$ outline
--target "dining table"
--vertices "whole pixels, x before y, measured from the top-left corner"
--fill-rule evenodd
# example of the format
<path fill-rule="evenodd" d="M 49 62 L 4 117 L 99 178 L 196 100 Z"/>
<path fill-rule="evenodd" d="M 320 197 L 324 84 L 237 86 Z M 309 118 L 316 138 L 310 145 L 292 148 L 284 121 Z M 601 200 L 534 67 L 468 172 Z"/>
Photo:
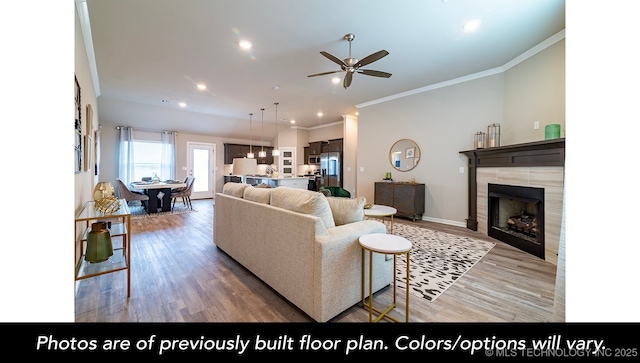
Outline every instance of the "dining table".
<path fill-rule="evenodd" d="M 136 190 L 141 191 L 149 197 L 147 208 L 148 213 L 158 213 L 159 211 L 166 212 L 171 211 L 171 192 L 173 189 L 186 187 L 187 183 L 177 180 L 166 180 L 162 181 L 135 181 L 130 183 L 131 187 Z"/>

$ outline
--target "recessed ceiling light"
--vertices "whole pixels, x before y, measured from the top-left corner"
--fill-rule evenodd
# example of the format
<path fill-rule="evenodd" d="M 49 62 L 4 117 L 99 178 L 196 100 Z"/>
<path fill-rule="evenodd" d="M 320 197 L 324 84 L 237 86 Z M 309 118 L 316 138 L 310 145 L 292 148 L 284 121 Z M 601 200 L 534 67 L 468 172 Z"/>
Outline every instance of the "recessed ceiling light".
<path fill-rule="evenodd" d="M 244 49 L 250 49 L 252 47 L 252 43 L 246 40 L 241 40 L 239 43 L 240 47 Z"/>
<path fill-rule="evenodd" d="M 198 84 L 197 87 L 197 88 L 201 90 L 205 90 L 207 89 L 206 85 L 202 84 Z"/>
<path fill-rule="evenodd" d="M 340 78 L 338 77 L 333 77 L 332 80 L 333 83 L 336 84 L 340 82 Z"/>
<path fill-rule="evenodd" d="M 323 113 L 322 112 L 318 112 L 317 115 L 318 117 L 322 117 L 323 115 Z"/>
<path fill-rule="evenodd" d="M 481 22 L 481 21 L 477 19 L 466 22 L 463 26 L 463 30 L 467 32 L 471 32 L 477 30 Z"/>
<path fill-rule="evenodd" d="M 186 107 L 187 106 L 185 102 L 180 102 L 179 105 L 181 107 Z"/>
<path fill-rule="evenodd" d="M 291 120 L 290 121 L 291 124 L 295 124 L 296 121 L 293 119 Z"/>

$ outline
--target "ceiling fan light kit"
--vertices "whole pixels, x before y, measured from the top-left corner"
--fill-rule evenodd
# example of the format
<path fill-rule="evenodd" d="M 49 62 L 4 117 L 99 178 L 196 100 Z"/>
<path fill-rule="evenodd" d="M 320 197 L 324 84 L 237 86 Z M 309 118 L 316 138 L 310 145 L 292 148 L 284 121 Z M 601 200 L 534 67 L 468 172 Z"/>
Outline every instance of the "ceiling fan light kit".
<path fill-rule="evenodd" d="M 372 54 L 371 54 L 360 60 L 356 59 L 351 56 L 351 43 L 355 38 L 355 34 L 350 33 L 342 37 L 349 42 L 349 57 L 342 60 L 325 51 L 319 53 L 340 66 L 341 70 L 325 72 L 309 75 L 307 77 L 313 77 L 337 73 L 342 72 L 346 72 L 343 82 L 343 86 L 346 90 L 351 85 L 354 73 L 358 73 L 371 76 L 386 78 L 391 77 L 391 73 L 381 71 L 365 69 L 359 69 L 362 67 L 372 63 L 388 55 L 390 53 L 385 50 L 381 50 Z"/>

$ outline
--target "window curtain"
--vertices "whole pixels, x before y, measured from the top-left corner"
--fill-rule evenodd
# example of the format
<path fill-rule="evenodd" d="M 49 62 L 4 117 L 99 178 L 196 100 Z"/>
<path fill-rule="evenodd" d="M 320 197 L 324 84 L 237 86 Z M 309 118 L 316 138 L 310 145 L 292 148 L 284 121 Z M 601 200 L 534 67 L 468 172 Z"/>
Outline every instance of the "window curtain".
<path fill-rule="evenodd" d="M 176 177 L 176 132 L 162 131 L 162 146 L 161 165 L 160 176 L 163 180 L 168 179 L 174 180 Z"/>
<path fill-rule="evenodd" d="M 134 151 L 134 147 L 133 128 L 129 127 L 121 127 L 117 130 L 119 131 L 118 140 L 118 179 L 122 180 L 127 186 L 133 180 L 134 174 L 134 161 L 133 157 Z"/>

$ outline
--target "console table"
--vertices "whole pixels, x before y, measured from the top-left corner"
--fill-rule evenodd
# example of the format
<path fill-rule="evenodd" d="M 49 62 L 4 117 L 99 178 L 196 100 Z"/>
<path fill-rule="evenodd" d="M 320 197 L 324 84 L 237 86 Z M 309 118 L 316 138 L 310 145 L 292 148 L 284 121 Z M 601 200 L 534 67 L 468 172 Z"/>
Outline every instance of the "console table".
<path fill-rule="evenodd" d="M 425 198 L 425 184 L 419 183 L 378 182 L 375 182 L 375 189 L 374 204 L 390 206 L 398 210 L 396 216 L 402 216 L 410 218 L 414 220 L 421 219 L 424 212 Z"/>
<path fill-rule="evenodd" d="M 131 214 L 127 203 L 125 199 L 119 199 L 120 207 L 116 212 L 109 214 L 105 214 L 96 209 L 95 201 L 90 201 L 86 202 L 83 208 L 75 217 L 75 233 L 76 237 L 75 258 L 75 281 L 93 277 L 100 275 L 123 270 L 127 270 L 127 296 L 130 296 L 130 270 L 131 220 Z M 122 246 L 113 248 L 113 255 L 107 261 L 96 263 L 92 263 L 85 260 L 85 252 L 88 233 L 91 228 L 91 223 L 100 220 L 112 222 L 110 229 L 110 235 L 114 238 L 118 237 L 122 239 Z"/>

